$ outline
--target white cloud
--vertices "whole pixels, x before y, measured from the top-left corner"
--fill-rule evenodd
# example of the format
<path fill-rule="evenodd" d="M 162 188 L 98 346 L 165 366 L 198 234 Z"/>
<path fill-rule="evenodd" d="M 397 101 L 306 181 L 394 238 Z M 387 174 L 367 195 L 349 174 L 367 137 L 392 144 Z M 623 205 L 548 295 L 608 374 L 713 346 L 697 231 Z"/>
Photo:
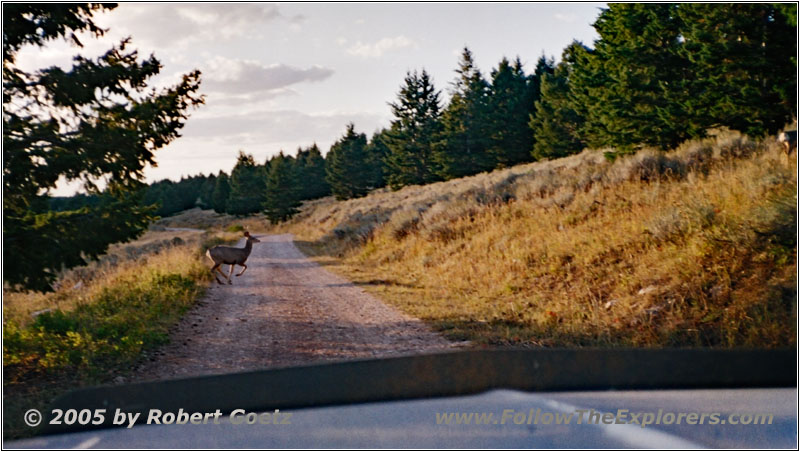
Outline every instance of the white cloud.
<path fill-rule="evenodd" d="M 204 40 L 224 40 L 245 36 L 252 38 L 258 37 L 257 31 L 266 23 L 282 20 L 294 25 L 299 25 L 304 18 L 298 16 L 288 17 L 282 16 L 276 5 L 260 4 L 239 4 L 233 5 L 216 3 L 188 4 L 165 3 L 161 4 L 143 3 L 123 3 L 117 9 L 106 15 L 101 22 L 104 27 L 109 27 L 118 34 L 133 36 L 135 42 L 150 47 L 162 49 L 166 47 L 185 47 L 189 44 Z"/>
<path fill-rule="evenodd" d="M 301 24 L 305 22 L 307 18 L 305 15 L 301 14 L 296 14 L 288 19 L 291 24 Z"/>
<path fill-rule="evenodd" d="M 253 146 L 263 147 L 272 143 L 301 143 L 308 140 L 331 141 L 343 134 L 347 123 L 354 122 L 358 130 L 369 134 L 387 122 L 383 114 L 362 112 L 356 113 L 343 112 L 325 113 L 307 113 L 295 110 L 268 110 L 254 112 L 247 114 L 235 114 L 219 116 L 190 118 L 184 129 L 185 137 L 208 139 L 229 143 L 235 143 L 239 146 L 253 148 Z"/>
<path fill-rule="evenodd" d="M 202 69 L 204 74 L 203 92 L 218 93 L 243 96 L 254 94 L 278 95 L 293 92 L 287 87 L 302 82 L 317 82 L 327 79 L 335 72 L 331 69 L 316 65 L 304 69 L 282 64 L 265 65 L 257 61 L 230 59 L 218 56 L 207 62 Z"/>
<path fill-rule="evenodd" d="M 366 58 L 376 58 L 381 56 L 388 51 L 398 49 L 416 46 L 415 42 L 405 36 L 401 35 L 393 38 L 384 38 L 372 44 L 366 44 L 359 41 L 346 50 L 349 54 Z"/>
<path fill-rule="evenodd" d="M 572 23 L 576 22 L 578 18 L 575 14 L 571 14 L 555 13 L 553 17 L 559 21 L 566 23 Z"/>

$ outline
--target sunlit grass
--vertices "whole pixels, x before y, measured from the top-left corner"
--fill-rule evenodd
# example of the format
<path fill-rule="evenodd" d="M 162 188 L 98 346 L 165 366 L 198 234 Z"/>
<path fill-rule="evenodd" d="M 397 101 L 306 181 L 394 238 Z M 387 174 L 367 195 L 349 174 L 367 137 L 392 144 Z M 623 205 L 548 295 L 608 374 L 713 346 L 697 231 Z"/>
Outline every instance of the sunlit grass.
<path fill-rule="evenodd" d="M 373 194 L 365 198 L 338 203 L 326 199 L 307 204 L 297 218 L 281 228 L 297 235 L 299 245 L 307 252 L 336 262 L 333 268 L 405 311 L 427 321 L 451 337 L 489 344 L 639 346 L 793 346 L 795 342 L 796 296 L 796 244 L 793 238 L 796 222 L 796 172 L 782 165 L 770 145 L 727 132 L 719 137 L 688 143 L 668 154 L 647 151 L 610 163 L 600 150 L 545 163 L 526 165 L 454 181 Z"/>

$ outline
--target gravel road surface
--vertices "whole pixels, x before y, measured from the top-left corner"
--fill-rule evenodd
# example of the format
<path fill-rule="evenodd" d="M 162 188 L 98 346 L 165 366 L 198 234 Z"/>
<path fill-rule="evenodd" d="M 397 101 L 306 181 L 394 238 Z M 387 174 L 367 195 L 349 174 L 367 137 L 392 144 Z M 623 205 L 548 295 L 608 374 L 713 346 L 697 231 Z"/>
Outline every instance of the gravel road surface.
<path fill-rule="evenodd" d="M 254 244 L 245 274 L 240 277 L 233 276 L 233 285 L 219 285 L 214 282 L 203 299 L 189 312 L 171 333 L 171 343 L 154 352 L 136 373 L 136 380 L 141 381 L 226 373 L 329 361 L 394 356 L 445 350 L 457 346 L 430 330 L 420 321 L 410 317 L 387 305 L 346 280 L 329 272 L 302 254 L 295 246 L 291 234 L 257 236 L 262 242 Z"/>

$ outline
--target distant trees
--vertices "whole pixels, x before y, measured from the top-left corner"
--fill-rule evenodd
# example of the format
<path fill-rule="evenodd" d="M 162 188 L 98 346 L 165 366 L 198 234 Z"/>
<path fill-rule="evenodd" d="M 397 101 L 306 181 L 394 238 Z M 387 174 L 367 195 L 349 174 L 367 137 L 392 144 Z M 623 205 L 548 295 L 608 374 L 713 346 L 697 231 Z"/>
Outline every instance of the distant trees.
<path fill-rule="evenodd" d="M 77 33 L 87 32 L 97 37 L 105 33 L 92 19 L 96 12 L 115 8 L 104 4 L 48 4 L 18 3 L 3 5 L 3 254 L 8 265 L 3 270 L 4 283 L 11 287 L 47 291 L 61 269 L 83 265 L 106 251 L 109 244 L 133 238 L 144 232 L 155 210 L 141 205 L 141 190 L 144 166 L 155 163 L 154 152 L 176 139 L 188 116 L 188 109 L 204 102 L 198 94 L 200 71 L 186 73 L 176 85 L 160 90 L 148 88 L 148 81 L 160 72 L 161 63 L 153 56 L 140 60 L 137 52 L 128 49 L 130 42 L 127 38 L 96 59 L 76 56 L 69 71 L 55 66 L 32 72 L 25 71 L 15 64 L 18 51 L 26 45 L 42 46 L 49 41 L 64 38 L 81 47 Z M 79 181 L 97 201 L 73 210 L 52 211 L 47 197 L 59 180 Z M 106 180 L 106 189 L 101 192 L 95 182 Z"/>
<path fill-rule="evenodd" d="M 326 179 L 336 199 L 341 200 L 364 196 L 370 190 L 370 173 L 366 164 L 368 159 L 367 150 L 367 139 L 365 134 L 356 133 L 354 123 L 349 123 L 345 135 L 333 144 L 326 158 Z"/>
<path fill-rule="evenodd" d="M 213 189 L 216 184 L 216 176 L 212 175 L 206 176 L 202 175 L 184 177 L 178 182 L 167 180 L 157 181 L 142 189 L 143 195 L 142 204 L 146 206 L 155 205 L 155 214 L 159 216 L 168 216 L 194 207 L 207 208 L 211 207 L 213 203 Z"/>
<path fill-rule="evenodd" d="M 226 208 L 226 212 L 236 215 L 244 215 L 256 213 L 261 211 L 264 199 L 265 185 L 265 175 L 263 166 L 257 165 L 252 155 L 240 151 L 237 158 L 237 162 L 230 176 L 230 184 L 231 190 L 227 201 Z"/>
<path fill-rule="evenodd" d="M 200 175 L 202 181 L 199 190 L 199 196 L 196 202 L 197 207 L 204 209 L 208 209 L 213 208 L 213 195 L 216 185 L 216 176 L 210 173 L 208 177 L 204 177 Z"/>
<path fill-rule="evenodd" d="M 299 199 L 315 199 L 326 196 L 331 195 L 331 188 L 326 179 L 325 163 L 325 159 L 315 142 L 312 146 L 305 149 L 298 148 L 297 155 L 295 161 L 299 182 Z"/>
<path fill-rule="evenodd" d="M 296 212 L 299 202 L 332 194 L 338 199 L 350 199 L 387 185 L 394 189 L 413 184 L 425 184 L 531 161 L 564 157 L 588 147 L 609 149 L 609 153 L 626 153 L 645 146 L 668 150 L 687 139 L 705 136 L 711 128 L 726 127 L 756 136 L 775 133 L 791 120 L 796 109 L 796 4 L 710 4 L 692 3 L 650 4 L 611 4 L 599 14 L 594 26 L 600 37 L 591 48 L 575 40 L 564 49 L 558 63 L 542 54 L 529 74 L 520 58 L 500 60 L 485 79 L 468 47 L 462 50 L 448 100 L 445 104 L 426 70 L 407 72 L 394 101 L 389 103 L 393 117 L 389 128 L 376 131 L 369 140 L 351 123 L 325 156 L 316 145 L 298 149 L 295 159 L 282 153 L 261 166 L 242 152 L 230 177 L 222 173 L 214 179 L 153 183 L 144 196 L 164 214 L 188 206 L 213 206 L 218 213 L 247 214 L 264 209 L 273 221 L 282 221 Z M 60 200 L 51 204 L 65 209 L 72 201 Z"/>
<path fill-rule="evenodd" d="M 387 183 L 386 178 L 386 174 L 385 161 L 390 152 L 387 142 L 389 132 L 386 128 L 374 133 L 366 148 L 366 158 L 364 171 L 368 173 L 368 184 L 372 189 L 385 187 Z"/>
<path fill-rule="evenodd" d="M 276 223 L 287 220 L 297 212 L 300 205 L 301 187 L 298 177 L 300 169 L 295 159 L 280 152 L 266 163 L 266 176 L 263 208 L 267 217 L 272 223 Z"/>
<path fill-rule="evenodd" d="M 221 171 L 220 172 L 216 179 L 214 190 L 212 196 L 212 207 L 215 212 L 219 213 L 223 213 L 227 212 L 227 205 L 231 190 L 230 185 L 229 178 L 225 172 Z"/>

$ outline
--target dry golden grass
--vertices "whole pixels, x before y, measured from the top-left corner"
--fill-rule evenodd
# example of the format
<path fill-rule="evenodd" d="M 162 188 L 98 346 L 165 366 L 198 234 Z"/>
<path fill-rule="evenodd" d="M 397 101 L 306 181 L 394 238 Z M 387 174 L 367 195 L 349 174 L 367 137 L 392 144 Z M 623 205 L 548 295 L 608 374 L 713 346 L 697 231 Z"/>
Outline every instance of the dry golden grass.
<path fill-rule="evenodd" d="M 789 346 L 795 344 L 796 294 L 796 209 L 796 171 L 781 164 L 773 144 L 753 141 L 729 132 L 717 137 L 689 143 L 666 155 L 650 150 L 610 163 L 599 150 L 548 162 L 531 164 L 436 184 L 375 193 L 361 199 L 337 202 L 328 198 L 307 203 L 298 217 L 276 229 L 297 234 L 300 247 L 367 289 L 454 337 L 492 344 L 647 346 Z"/>
<path fill-rule="evenodd" d="M 152 264 L 151 256 L 157 253 L 162 256 L 180 255 L 177 261 L 184 258 L 194 261 L 194 257 L 185 256 L 187 250 L 192 251 L 199 249 L 207 242 L 219 236 L 219 241 L 229 243 L 233 237 L 220 233 L 211 234 L 187 231 L 164 231 L 157 227 L 146 232 L 138 239 L 131 242 L 111 245 L 107 253 L 98 260 L 87 265 L 63 272 L 54 286 L 56 290 L 50 293 L 3 291 L 3 321 L 12 320 L 21 325 L 27 325 L 37 312 L 56 309 L 67 311 L 71 310 L 93 290 L 104 286 L 119 275 L 145 268 Z M 163 253 L 172 250 L 183 250 L 176 253 Z"/>
<path fill-rule="evenodd" d="M 212 210 L 202 210 L 199 208 L 193 208 L 169 217 L 162 218 L 151 227 L 154 229 L 162 229 L 168 227 L 191 228 L 201 229 L 209 231 L 220 231 L 228 228 L 232 226 L 241 226 L 242 230 L 257 231 L 261 231 L 269 228 L 269 221 L 262 215 L 255 215 L 247 217 L 239 217 L 231 215 L 217 213 Z"/>
<path fill-rule="evenodd" d="M 147 256 L 157 252 L 183 246 L 191 248 L 199 247 L 202 234 L 194 232 L 152 231 L 147 232 L 137 240 L 127 243 L 110 245 L 108 252 L 97 261 L 62 273 L 55 286 L 56 290 L 50 293 L 3 291 L 3 321 L 12 320 L 21 325 L 26 325 L 32 320 L 34 313 L 52 309 L 71 310 L 94 288 L 101 287 L 118 275 L 146 266 L 148 261 Z"/>

